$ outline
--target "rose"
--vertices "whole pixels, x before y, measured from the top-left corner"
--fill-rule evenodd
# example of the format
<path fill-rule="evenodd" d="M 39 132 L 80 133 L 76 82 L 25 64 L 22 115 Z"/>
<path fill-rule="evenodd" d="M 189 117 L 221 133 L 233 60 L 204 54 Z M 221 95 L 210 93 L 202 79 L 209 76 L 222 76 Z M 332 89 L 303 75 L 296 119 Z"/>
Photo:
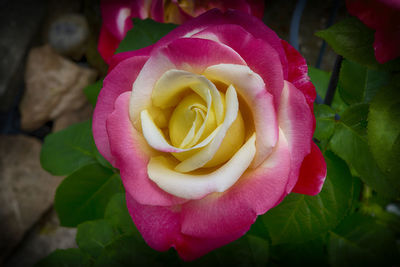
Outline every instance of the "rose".
<path fill-rule="evenodd" d="M 315 123 L 313 104 L 316 92 L 307 75 L 307 64 L 299 53 L 256 18 L 238 11 L 221 12 L 217 10 L 211 10 L 172 31 L 154 45 L 143 49 L 114 55 L 115 64 L 105 79 L 96 106 L 93 119 L 93 132 L 96 145 L 103 156 L 119 169 L 125 189 L 128 209 L 135 224 L 145 240 L 152 248 L 162 251 L 174 246 L 184 260 L 194 259 L 245 234 L 257 217 L 281 202 L 288 193 L 293 192 L 315 195 L 320 191 L 326 175 L 326 165 L 321 153 L 312 140 Z"/>
<path fill-rule="evenodd" d="M 350 14 L 357 17 L 359 19 L 368 27 L 375 30 L 375 39 L 373 45 L 377 61 L 382 64 L 388 61 L 400 56 L 400 2 L 397 0 L 347 0 L 346 2 L 347 8 Z"/>
<path fill-rule="evenodd" d="M 115 52 L 119 44 L 125 36 L 128 30 L 133 27 L 132 18 L 139 18 L 141 19 L 150 18 L 156 21 L 161 22 L 180 24 L 203 13 L 208 10 L 214 8 L 218 8 L 223 11 L 230 9 L 237 9 L 260 18 L 263 16 L 264 6 L 264 0 L 208 0 L 202 1 L 188 0 L 184 1 L 170 0 L 101 0 L 101 10 L 103 21 L 100 34 L 98 46 L 98 50 L 103 58 L 107 63 Z"/>

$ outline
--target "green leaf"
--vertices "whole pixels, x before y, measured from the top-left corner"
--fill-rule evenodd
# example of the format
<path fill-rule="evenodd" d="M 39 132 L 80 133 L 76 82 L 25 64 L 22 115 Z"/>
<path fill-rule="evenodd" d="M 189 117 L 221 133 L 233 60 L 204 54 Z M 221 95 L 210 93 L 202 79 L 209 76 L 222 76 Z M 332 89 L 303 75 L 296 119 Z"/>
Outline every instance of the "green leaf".
<path fill-rule="evenodd" d="M 97 82 L 90 85 L 89 85 L 83 89 L 86 96 L 89 102 L 94 106 L 96 105 L 98 95 L 103 85 L 103 81 L 101 80 L 97 81 Z"/>
<path fill-rule="evenodd" d="M 64 130 L 46 136 L 40 155 L 40 159 L 42 167 L 53 175 L 68 175 L 79 169 L 83 166 L 95 163 L 99 163 L 105 167 L 112 169 L 113 168 L 109 162 L 103 158 L 103 157 L 98 151 L 93 139 L 91 121 L 86 121 L 71 126 Z"/>
<path fill-rule="evenodd" d="M 331 232 L 328 250 L 330 262 L 332 266 L 338 266 L 342 267 L 349 266 L 394 266 L 398 261 L 398 257 L 396 260 L 396 242 L 393 233 L 384 226 L 378 224 L 370 217 L 363 216 L 359 214 L 353 214 L 345 219 L 333 232 Z"/>
<path fill-rule="evenodd" d="M 330 146 L 334 152 L 348 163 L 359 174 L 361 179 L 375 190 L 389 196 L 394 196 L 398 193 L 398 189 L 393 186 L 386 175 L 381 171 L 372 155 L 368 146 L 367 134 L 366 130 L 367 128 L 368 104 L 357 104 L 346 110 L 338 122 L 333 136 L 330 141 Z"/>
<path fill-rule="evenodd" d="M 218 266 L 222 267 L 227 266 L 264 266 L 268 263 L 269 255 L 269 245 L 268 241 L 262 238 L 249 234 L 247 234 L 241 238 L 225 246 L 213 251 L 202 257 L 192 262 L 184 263 L 183 266 Z"/>
<path fill-rule="evenodd" d="M 95 262 L 94 266 L 99 267 L 106 267 L 111 266 L 115 267 L 122 266 L 120 267 L 131 266 L 163 266 L 167 265 L 173 266 L 177 266 L 177 256 L 171 251 L 162 253 L 154 250 L 143 242 L 138 241 L 136 237 L 131 235 L 123 235 L 107 246 L 100 257 Z"/>
<path fill-rule="evenodd" d="M 108 204 L 106 208 L 104 217 L 112 226 L 118 234 L 129 234 L 137 236 L 138 239 L 141 239 L 141 235 L 136 228 L 128 211 L 126 203 L 125 193 L 118 193 L 112 197 Z"/>
<path fill-rule="evenodd" d="M 159 23 L 153 20 L 149 19 L 142 20 L 135 18 L 133 20 L 134 27 L 128 31 L 125 37 L 119 45 L 117 53 L 135 50 L 140 49 L 155 43 L 169 32 L 177 27 L 177 25 L 173 24 Z"/>
<path fill-rule="evenodd" d="M 282 244 L 271 247 L 271 258 L 281 266 L 328 266 L 328 257 L 326 249 L 326 243 L 325 238 L 317 238 L 317 239 L 309 241 L 302 243 L 294 243 Z"/>
<path fill-rule="evenodd" d="M 323 99 L 327 91 L 331 74 L 330 73 L 311 66 L 308 66 L 308 74 L 312 83 L 313 83 L 315 87 L 318 94 L 319 94 Z"/>
<path fill-rule="evenodd" d="M 335 111 L 330 107 L 326 105 L 319 105 L 315 104 L 314 107 L 314 111 L 316 118 L 316 128 L 313 136 L 319 140 L 325 140 L 329 139 L 332 135 L 334 131 L 335 125 Z"/>
<path fill-rule="evenodd" d="M 62 226 L 74 227 L 85 221 L 103 218 L 105 209 L 111 197 L 116 193 L 123 192 L 123 188 L 121 180 L 118 174 L 114 174 L 111 170 L 105 168 L 98 164 L 92 164 L 83 167 L 66 178 L 57 189 L 55 199 L 55 208 L 58 214 Z"/>
<path fill-rule="evenodd" d="M 369 103 L 380 88 L 386 85 L 390 82 L 390 74 L 386 72 L 382 71 L 373 70 L 349 60 L 343 60 L 340 73 L 339 82 L 339 92 L 341 97 L 347 104 L 364 103 Z"/>
<path fill-rule="evenodd" d="M 96 258 L 100 256 L 105 246 L 112 242 L 116 235 L 112 227 L 108 221 L 101 219 L 102 220 L 88 221 L 78 225 L 76 239 L 77 244 L 82 251 L 84 251 L 90 255 L 94 258 Z"/>
<path fill-rule="evenodd" d="M 293 193 L 289 194 L 278 206 L 269 211 L 260 218 L 268 230 L 273 244 L 304 242 L 316 238 L 337 226 L 340 221 L 347 213 L 350 210 L 353 198 L 354 184 L 350 171 L 346 164 L 339 158 L 329 151 L 325 152 L 325 158 L 327 165 L 327 177 L 321 192 L 315 196 L 310 196 Z"/>
<path fill-rule="evenodd" d="M 84 166 L 96 162 L 96 159 L 93 153 L 93 150 L 95 146 L 92 135 L 91 125 L 90 121 L 83 122 L 73 125 L 64 130 L 46 136 L 41 152 L 40 159 L 43 168 L 54 175 L 67 175 Z"/>
<path fill-rule="evenodd" d="M 84 253 L 79 249 L 75 248 L 69 248 L 71 249 L 62 250 L 58 249 L 53 252 L 45 258 L 39 261 L 35 266 L 38 267 L 79 267 L 90 266 L 89 256 Z"/>
<path fill-rule="evenodd" d="M 326 41 L 333 49 L 336 53 L 348 59 L 373 68 L 381 68 L 399 70 L 400 66 L 399 61 L 395 60 L 382 65 L 381 65 L 376 61 L 373 48 L 374 36 L 374 31 L 370 29 L 360 21 L 354 17 L 347 18 L 332 26 L 327 29 L 317 32 L 316 35 Z"/>
<path fill-rule="evenodd" d="M 373 100 L 370 107 L 370 112 L 368 118 L 368 142 L 377 165 L 387 174 L 391 177 L 392 184 L 400 191 L 400 180 L 398 179 L 400 175 L 400 163 L 399 165 L 400 154 L 400 86 L 389 86 L 380 91 Z"/>
<path fill-rule="evenodd" d="M 311 66 L 308 66 L 308 73 L 310 77 L 311 81 L 314 85 L 319 96 L 323 98 L 325 97 L 328 87 L 330 79 L 331 73 L 315 68 Z M 340 113 L 347 108 L 347 104 L 343 101 L 338 93 L 335 93 L 334 98 L 332 104 L 332 108 L 334 109 L 336 113 Z"/>

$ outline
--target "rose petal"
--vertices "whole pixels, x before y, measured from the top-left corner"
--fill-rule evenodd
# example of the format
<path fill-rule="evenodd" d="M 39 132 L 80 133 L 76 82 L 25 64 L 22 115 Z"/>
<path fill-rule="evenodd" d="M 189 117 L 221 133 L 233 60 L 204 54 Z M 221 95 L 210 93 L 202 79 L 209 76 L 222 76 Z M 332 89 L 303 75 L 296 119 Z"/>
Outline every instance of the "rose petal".
<path fill-rule="evenodd" d="M 253 135 L 235 154 L 229 161 L 215 171 L 208 174 L 200 175 L 194 175 L 177 172 L 173 170 L 173 165 L 169 164 L 164 157 L 152 157 L 147 167 L 149 178 L 165 191 L 176 196 L 187 199 L 199 199 L 212 192 L 223 192 L 232 186 L 241 176 L 250 164 L 255 154 L 255 135 Z"/>
<path fill-rule="evenodd" d="M 169 152 L 169 153 L 173 152 L 177 153 L 192 150 L 203 147 L 209 144 L 213 139 L 218 132 L 219 128 L 215 130 L 206 138 L 201 142 L 191 148 L 183 149 L 170 145 L 163 135 L 163 134 L 152 119 L 150 115 L 147 110 L 141 111 L 141 118 L 143 134 L 146 140 L 149 145 L 157 150 L 164 152 Z"/>
<path fill-rule="evenodd" d="M 281 131 L 279 140 L 271 156 L 262 164 L 256 169 L 246 172 L 235 185 L 225 192 L 220 194 L 216 193 L 199 200 L 185 203 L 182 207 L 182 233 L 200 238 L 215 238 L 227 236 L 231 233 L 242 232 L 246 232 L 254 221 L 257 215 L 265 213 L 269 209 L 275 206 L 282 198 L 286 194 L 285 189 L 289 177 L 290 165 L 290 155 L 287 140 Z"/>
<path fill-rule="evenodd" d="M 132 22 L 129 18 L 134 17 L 138 17 L 138 15 L 135 11 L 137 10 L 132 10 L 131 2 L 127 0 L 118 0 L 114 1 L 108 0 L 103 0 L 100 7 L 101 9 L 103 24 L 114 37 L 121 41 L 125 35 L 128 30 L 133 26 Z"/>
<path fill-rule="evenodd" d="M 390 60 L 400 57 L 400 29 L 380 29 L 375 32 L 375 38 L 373 46 L 375 51 L 375 56 L 378 62 L 382 64 Z M 400 28 L 400 23 L 398 23 L 398 28 Z M 398 15 L 400 17 L 400 11 Z"/>
<path fill-rule="evenodd" d="M 143 137 L 132 125 L 129 119 L 128 113 L 130 92 L 126 92 L 119 96 L 115 103 L 115 110 L 107 117 L 107 128 L 112 154 L 116 160 L 113 166 L 119 169 L 124 186 L 127 192 L 137 201 L 142 204 L 153 205 L 167 206 L 185 202 L 186 200 L 181 199 L 171 195 L 162 190 L 153 182 L 149 178 L 147 172 L 147 165 L 150 157 L 158 155 L 148 145 L 146 141 Z"/>
<path fill-rule="evenodd" d="M 180 231 L 180 219 L 179 206 L 174 211 L 174 207 L 168 207 L 145 205 L 138 203 L 127 191 L 126 195 L 127 207 L 134 223 L 148 245 L 154 249 L 161 251 L 167 251 L 176 241 L 181 236 Z"/>
<path fill-rule="evenodd" d="M 237 90 L 240 96 L 242 96 L 248 106 L 251 107 L 257 139 L 256 145 L 257 149 L 256 155 L 254 160 L 252 166 L 257 166 L 264 161 L 266 157 L 270 154 L 278 139 L 278 128 L 276 114 L 273 104 L 273 98 L 266 90 L 264 82 L 259 75 L 255 73 L 246 66 L 229 64 L 219 64 L 207 68 L 204 73 L 209 79 L 220 81 L 226 84 L 233 84 Z"/>
<path fill-rule="evenodd" d="M 183 238 L 178 239 L 176 244 L 174 245 L 179 255 L 183 260 L 187 261 L 191 261 L 196 259 L 212 251 L 213 250 L 228 244 L 236 240 L 242 236 L 250 229 L 242 230 L 236 233 L 231 233 L 226 236 L 213 239 L 205 239 L 197 238 L 185 235 L 182 234 Z"/>
<path fill-rule="evenodd" d="M 236 119 L 238 115 L 238 111 L 239 105 L 236 92 L 234 87 L 230 84 L 226 92 L 225 100 L 226 104 L 225 117 L 223 123 L 219 126 L 215 136 L 209 144 L 203 148 L 198 152 L 179 163 L 174 169 L 181 172 L 187 172 L 192 171 L 204 166 L 208 162 L 213 158 L 215 154 L 218 150 L 227 132 L 232 124 Z"/>
<path fill-rule="evenodd" d="M 279 126 L 282 130 L 288 142 L 291 153 L 291 172 L 287 187 L 287 193 L 291 192 L 297 181 L 301 165 L 306 155 L 310 153 L 313 131 L 314 116 L 311 111 L 303 93 L 301 92 L 289 82 L 285 80 L 285 85 L 282 94 L 280 108 L 278 114 Z"/>
<path fill-rule="evenodd" d="M 286 56 L 279 38 L 276 33 L 266 26 L 262 21 L 243 12 L 230 10 L 224 13 L 217 9 L 213 9 L 199 16 L 194 20 L 190 20 L 171 32 L 160 40 L 156 45 L 158 47 L 162 47 L 167 45 L 174 40 L 184 36 L 189 37 L 209 27 L 218 25 L 229 24 L 234 24 L 243 27 L 245 31 L 253 35 L 255 38 L 263 40 L 275 49 L 279 56 L 283 69 L 283 73 L 285 80 L 287 77 L 287 61 Z M 221 63 L 228 63 L 226 62 L 218 62 Z"/>
<path fill-rule="evenodd" d="M 243 28 L 241 26 L 227 24 L 229 25 L 223 25 L 211 26 L 196 34 L 192 37 L 200 38 L 204 38 L 218 41 L 230 47 L 240 54 L 250 69 L 259 75 L 264 80 L 267 90 L 273 95 L 276 108 L 279 106 L 279 100 L 283 86 L 283 78 L 282 65 L 280 61 L 279 55 L 275 49 L 263 40 L 257 39 Z"/>
<path fill-rule="evenodd" d="M 111 57 L 112 57 L 117 49 L 120 42 L 120 40 L 110 33 L 106 27 L 101 27 L 98 44 L 98 50 L 103 59 L 107 62 L 106 63 L 110 64 Z"/>
<path fill-rule="evenodd" d="M 288 43 L 284 40 L 281 40 L 284 49 L 288 60 L 288 81 L 292 83 L 295 87 L 303 93 L 310 108 L 313 112 L 313 107 L 316 96 L 316 92 L 315 87 L 310 80 L 308 73 L 308 67 L 306 62 L 302 55 Z"/>
<path fill-rule="evenodd" d="M 218 123 L 221 123 L 224 115 L 223 106 L 221 96 L 214 84 L 203 76 L 184 71 L 174 70 L 169 70 L 158 80 L 152 93 L 153 106 L 154 105 L 161 108 L 165 108 L 179 104 L 175 101 L 180 99 L 178 96 L 189 87 L 199 95 L 207 104 L 207 112 L 199 131 L 196 139 L 198 140 L 203 133 L 208 116 L 210 112 L 211 105 L 213 105 L 216 115 Z M 157 126 L 152 119 L 146 109 L 141 112 L 141 122 L 143 134 L 151 147 L 164 152 L 182 152 L 191 150 L 206 146 L 214 137 L 218 133 L 219 129 L 198 144 L 190 148 L 184 149 L 170 145 L 159 128 Z"/>
<path fill-rule="evenodd" d="M 128 58 L 129 58 L 142 55 L 149 55 L 152 50 L 153 46 L 152 45 L 144 48 L 132 51 L 123 52 L 113 55 L 111 55 L 111 57 L 108 62 L 109 66 L 108 70 L 108 74 L 112 69 L 114 69 L 116 65 Z"/>
<path fill-rule="evenodd" d="M 388 61 L 400 56 L 400 34 L 399 30 L 400 26 L 399 18 L 400 12 L 400 2 L 393 0 L 372 0 L 368 1 L 358 0 L 347 0 L 346 5 L 349 13 L 362 21 L 367 26 L 375 30 L 375 39 L 374 44 L 375 56 L 378 62 L 382 64 Z"/>
<path fill-rule="evenodd" d="M 127 206 L 129 212 L 137 228 L 142 235 L 147 244 L 154 249 L 161 251 L 165 251 L 174 246 L 182 259 L 188 261 L 196 259 L 217 248 L 227 244 L 241 237 L 248 229 L 243 230 L 237 233 L 231 233 L 227 236 L 214 239 L 205 239 L 197 238 L 185 235 L 180 232 L 180 206 L 168 207 L 142 205 L 137 202 L 128 194 L 126 194 Z"/>
<path fill-rule="evenodd" d="M 321 152 L 316 144 L 312 142 L 311 151 L 305 158 L 301 166 L 299 178 L 292 192 L 303 194 L 312 195 L 317 195 L 321 190 L 326 177 L 327 171 L 326 163 L 323 156 Z"/>
<path fill-rule="evenodd" d="M 109 115 L 114 109 L 114 102 L 118 96 L 124 92 L 129 91 L 139 72 L 149 57 L 144 53 L 148 51 L 142 50 L 143 54 L 124 60 L 109 73 L 103 82 L 103 87 L 98 97 L 93 116 L 93 134 L 95 143 L 99 151 L 109 162 L 114 163 L 114 159 L 110 152 L 110 148 L 107 131 L 106 130 L 106 120 Z"/>
<path fill-rule="evenodd" d="M 130 117 L 136 129 L 141 129 L 140 122 L 140 111 L 150 108 L 152 100 L 152 91 L 156 83 L 166 71 L 173 69 L 178 69 L 200 74 L 209 66 L 221 63 L 241 64 L 245 64 L 242 58 L 234 51 L 230 48 L 212 41 L 211 40 L 195 39 L 179 39 L 172 42 L 166 47 L 156 50 L 153 48 L 153 52 L 149 59 L 143 67 L 134 84 L 133 84 L 131 101 L 130 106 Z"/>
<path fill-rule="evenodd" d="M 156 21 L 159 22 L 163 23 L 164 21 L 164 5 L 163 0 L 152 0 L 151 3 L 151 8 L 150 10 L 151 14 L 151 18 Z"/>
<path fill-rule="evenodd" d="M 205 88 L 211 94 L 213 107 L 215 111 L 216 115 L 217 123 L 222 123 L 224 114 L 222 101 L 221 96 L 214 84 L 202 75 L 197 75 L 186 71 L 174 70 L 169 70 L 158 80 L 153 90 L 152 94 L 153 104 L 156 106 L 163 108 L 174 106 L 177 104 L 176 96 L 183 91 L 186 87 L 190 87 L 191 85 L 200 84 L 202 87 L 197 87 L 191 88 L 196 92 L 207 102 L 208 101 L 207 94 L 204 90 Z"/>

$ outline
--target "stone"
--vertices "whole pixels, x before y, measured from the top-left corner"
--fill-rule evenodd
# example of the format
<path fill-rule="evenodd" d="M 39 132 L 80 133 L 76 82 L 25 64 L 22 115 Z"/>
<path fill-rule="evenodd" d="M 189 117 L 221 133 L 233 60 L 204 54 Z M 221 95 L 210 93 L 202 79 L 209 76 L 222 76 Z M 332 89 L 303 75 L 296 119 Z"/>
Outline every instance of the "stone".
<path fill-rule="evenodd" d="M 53 126 L 52 131 L 55 132 L 62 130 L 73 124 L 85 121 L 92 118 L 93 112 L 93 108 L 91 104 L 87 102 L 83 107 L 77 110 L 69 112 L 69 113 L 62 115 L 55 120 Z"/>
<path fill-rule="evenodd" d="M 62 115 L 72 111 L 77 110 L 84 106 L 87 102 L 86 98 L 83 92 L 83 88 L 95 81 L 97 74 L 95 70 L 80 66 L 73 62 L 59 55 L 52 50 L 50 46 L 46 45 L 45 46 L 34 48 L 29 52 L 25 76 L 26 90 L 20 104 L 21 120 L 21 127 L 23 130 L 30 131 L 37 129 L 46 122 L 57 118 Z"/>
<path fill-rule="evenodd" d="M 53 20 L 49 27 L 48 33 L 47 34 L 48 42 L 55 51 L 64 56 L 70 57 L 76 60 L 80 60 L 86 51 L 86 49 L 89 37 L 89 28 L 88 23 L 86 19 L 83 15 L 71 13 L 72 14 L 65 14 Z"/>
<path fill-rule="evenodd" d="M 77 247 L 75 240 L 77 228 L 71 228 L 61 227 L 57 215 L 54 210 L 51 210 L 32 230 L 18 249 L 8 258 L 4 265 L 6 267 L 17 267 L 32 266 L 40 260 L 48 255 L 56 249 L 65 249 Z"/>
<path fill-rule="evenodd" d="M 23 135 L 11 136 L 4 135 L 0 137 L 0 202 L 2 206 L 0 210 L 0 265 L 4 259 L 20 241 L 24 235 L 52 205 L 54 198 L 55 190 L 61 181 L 61 177 L 54 177 L 41 168 L 40 161 L 40 157 L 41 143 L 37 139 Z"/>
<path fill-rule="evenodd" d="M 23 89 L 23 74 L 26 52 L 31 45 L 35 38 L 35 34 L 39 32 L 40 26 L 45 14 L 46 6 L 46 1 L 16 0 L 2 0 L 0 3 L 0 88 L 0 112 L 8 111 L 15 104 L 14 100 L 19 92 Z"/>

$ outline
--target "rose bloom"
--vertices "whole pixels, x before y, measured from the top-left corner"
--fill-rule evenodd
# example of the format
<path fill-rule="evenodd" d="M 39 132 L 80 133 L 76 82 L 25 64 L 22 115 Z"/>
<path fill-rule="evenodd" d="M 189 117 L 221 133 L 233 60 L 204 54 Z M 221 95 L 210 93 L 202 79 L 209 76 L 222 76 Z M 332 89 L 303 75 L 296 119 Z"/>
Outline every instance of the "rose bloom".
<path fill-rule="evenodd" d="M 204 0 L 200 1 L 192 0 L 185 0 L 181 1 L 175 0 L 101 0 L 101 10 L 103 21 L 98 44 L 98 50 L 105 61 L 109 64 L 109 61 L 128 31 L 133 27 L 132 18 L 138 18 L 142 19 L 149 18 L 159 22 L 181 24 L 186 21 L 203 13 L 212 8 L 217 8 L 223 11 L 230 9 L 240 10 L 249 14 L 262 18 L 264 10 L 264 0 Z"/>
<path fill-rule="evenodd" d="M 320 151 L 312 140 L 315 124 L 313 113 L 313 102 L 316 95 L 315 88 L 308 79 L 306 62 L 297 51 L 256 18 L 241 12 L 230 10 L 224 13 L 214 9 L 184 24 L 171 32 L 154 45 L 139 50 L 117 54 L 113 57 L 111 69 L 104 81 L 94 113 L 93 130 L 96 145 L 103 156 L 119 169 L 126 192 L 127 207 L 136 226 L 149 246 L 162 252 L 173 246 L 184 260 L 191 260 L 237 239 L 246 233 L 259 215 L 279 204 L 287 194 L 294 192 L 312 195 L 319 194 L 326 175 L 326 164 Z"/>
<path fill-rule="evenodd" d="M 373 45 L 377 61 L 382 64 L 388 61 L 400 56 L 400 0 L 347 0 L 346 2 L 347 8 L 350 14 L 357 17 L 359 19 L 368 27 L 375 30 L 375 39 Z"/>

